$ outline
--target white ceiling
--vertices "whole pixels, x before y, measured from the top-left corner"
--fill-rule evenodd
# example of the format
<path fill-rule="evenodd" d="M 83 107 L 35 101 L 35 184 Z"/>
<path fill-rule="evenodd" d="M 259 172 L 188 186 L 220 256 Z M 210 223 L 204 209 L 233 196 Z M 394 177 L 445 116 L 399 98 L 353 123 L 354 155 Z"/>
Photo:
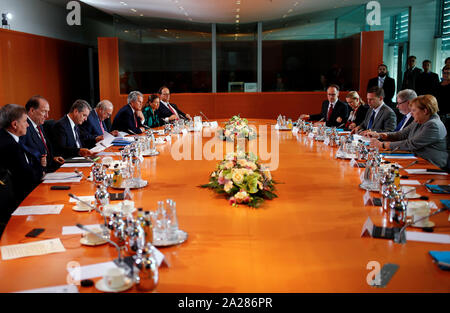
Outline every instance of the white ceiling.
<path fill-rule="evenodd" d="M 110 14 L 117 14 L 126 17 L 154 17 L 174 19 L 204 23 L 237 23 L 237 19 L 241 23 L 288 18 L 297 15 L 301 15 L 314 12 L 356 5 L 360 5 L 369 2 L 369 0 L 80 0 L 83 2 L 97 8 Z M 413 3 L 427 2 L 431 0 L 378 0 L 382 4 L 381 9 L 402 6 L 407 6 Z"/>

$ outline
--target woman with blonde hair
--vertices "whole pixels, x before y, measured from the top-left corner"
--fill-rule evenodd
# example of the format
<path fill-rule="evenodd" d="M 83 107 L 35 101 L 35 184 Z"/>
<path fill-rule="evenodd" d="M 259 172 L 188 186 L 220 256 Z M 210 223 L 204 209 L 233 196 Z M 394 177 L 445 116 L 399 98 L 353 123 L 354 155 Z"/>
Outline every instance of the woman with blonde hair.
<path fill-rule="evenodd" d="M 364 121 L 366 114 L 370 107 L 366 106 L 356 91 L 350 91 L 346 96 L 346 101 L 352 110 L 349 115 L 348 120 L 344 127 L 346 129 L 351 130 L 353 129 Z"/>
<path fill-rule="evenodd" d="M 423 158 L 441 168 L 447 168 L 448 158 L 446 139 L 447 132 L 445 127 L 437 113 L 439 110 L 436 98 L 431 95 L 424 95 L 416 98 L 410 102 L 411 112 L 414 119 L 412 123 L 402 130 L 397 132 L 380 133 L 372 132 L 368 133 L 369 136 L 377 139 L 371 139 L 371 145 L 380 149 L 397 149 L 410 151 L 418 156 Z M 384 140 L 382 143 L 378 139 Z"/>

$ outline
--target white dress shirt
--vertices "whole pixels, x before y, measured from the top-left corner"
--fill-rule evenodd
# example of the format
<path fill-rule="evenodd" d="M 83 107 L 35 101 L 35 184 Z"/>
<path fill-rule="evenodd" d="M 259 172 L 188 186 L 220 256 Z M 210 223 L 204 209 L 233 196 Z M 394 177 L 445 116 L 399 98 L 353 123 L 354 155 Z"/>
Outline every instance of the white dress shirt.
<path fill-rule="evenodd" d="M 176 117 L 179 119 L 179 116 L 175 108 L 173 108 L 170 104 L 165 102 L 161 100 L 160 99 L 160 103 L 164 104 L 169 110 L 175 112 Z M 164 121 L 169 122 L 169 118 L 167 117 L 168 118 L 164 118 Z"/>
<path fill-rule="evenodd" d="M 12 133 L 7 130 L 6 130 L 13 138 L 16 142 L 17 143 L 19 143 L 19 137 L 16 135 Z M 24 153 L 25 158 L 27 163 L 29 164 L 29 161 L 26 155 L 26 153 Z"/>
<path fill-rule="evenodd" d="M 66 116 L 68 117 L 71 127 L 75 140 L 77 147 L 77 148 L 81 148 L 81 143 L 79 142 L 79 138 L 76 133 L 75 128 L 76 125 L 72 120 L 69 115 Z M 78 141 L 77 139 L 78 137 Z"/>

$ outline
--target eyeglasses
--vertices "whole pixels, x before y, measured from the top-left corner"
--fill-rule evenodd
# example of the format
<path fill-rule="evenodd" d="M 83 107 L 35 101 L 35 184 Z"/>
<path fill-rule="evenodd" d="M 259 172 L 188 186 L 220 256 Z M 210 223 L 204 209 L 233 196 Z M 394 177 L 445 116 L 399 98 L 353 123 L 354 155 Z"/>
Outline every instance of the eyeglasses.
<path fill-rule="evenodd" d="M 398 104 L 396 105 L 398 105 L 408 102 L 408 100 L 405 101 L 396 103 Z"/>
<path fill-rule="evenodd" d="M 450 73 L 450 71 L 444 71 L 443 74 L 445 75 L 449 75 Z"/>

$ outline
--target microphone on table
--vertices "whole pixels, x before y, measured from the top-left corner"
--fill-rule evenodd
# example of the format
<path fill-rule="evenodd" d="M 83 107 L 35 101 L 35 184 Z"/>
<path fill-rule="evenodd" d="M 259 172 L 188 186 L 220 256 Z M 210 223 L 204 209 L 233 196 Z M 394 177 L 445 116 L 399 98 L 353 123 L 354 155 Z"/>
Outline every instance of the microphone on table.
<path fill-rule="evenodd" d="M 339 125 L 338 124 L 337 128 L 341 128 L 341 127 L 345 126 L 346 123 L 343 123 Z"/>
<path fill-rule="evenodd" d="M 76 226 L 81 229 L 92 234 L 105 241 L 106 241 L 112 245 L 117 249 L 118 255 L 118 260 L 119 264 L 122 264 L 123 260 L 121 254 L 120 247 L 114 242 L 109 239 L 104 238 L 104 237 L 99 235 L 95 232 L 85 227 L 84 225 L 77 223 Z"/>
<path fill-rule="evenodd" d="M 129 129 L 128 128 L 128 132 L 134 135 L 139 135 L 137 134 L 131 130 Z"/>
<path fill-rule="evenodd" d="M 412 162 L 404 167 L 404 169 L 405 169 L 418 163 L 420 161 L 416 160 Z"/>
<path fill-rule="evenodd" d="M 418 222 L 431 217 L 435 215 L 448 210 L 448 208 L 444 207 L 434 212 L 415 221 L 410 222 L 404 225 L 399 231 L 394 233 L 394 242 L 397 243 L 405 244 L 406 242 L 406 238 L 405 229 L 410 226 Z"/>
<path fill-rule="evenodd" d="M 206 115 L 201 111 L 199 113 L 209 122 L 210 122 Z"/>

